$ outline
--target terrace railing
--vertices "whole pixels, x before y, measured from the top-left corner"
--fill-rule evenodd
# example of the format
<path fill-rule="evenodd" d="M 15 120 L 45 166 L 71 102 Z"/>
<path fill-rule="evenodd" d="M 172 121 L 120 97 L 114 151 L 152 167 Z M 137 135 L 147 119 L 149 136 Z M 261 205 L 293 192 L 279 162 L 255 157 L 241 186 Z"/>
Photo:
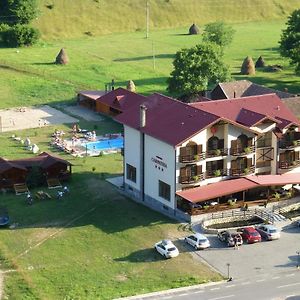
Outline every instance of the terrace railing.
<path fill-rule="evenodd" d="M 204 160 L 205 158 L 205 152 L 201 152 L 203 153 L 200 153 L 192 155 L 180 155 L 179 158 L 179 162 L 182 163 L 190 163 L 197 162 L 201 160 Z"/>
<path fill-rule="evenodd" d="M 227 156 L 228 154 L 228 148 L 222 148 L 220 149 L 207 150 L 206 153 L 206 158 L 209 158 L 221 156 Z"/>
<path fill-rule="evenodd" d="M 202 173 L 192 176 L 179 176 L 179 183 L 184 184 L 189 184 L 196 183 L 205 179 L 204 173 Z"/>
<path fill-rule="evenodd" d="M 248 146 L 243 148 L 231 148 L 230 150 L 230 154 L 233 156 L 244 156 L 249 154 L 253 154 L 255 151 L 255 147 L 253 144 L 252 146 Z"/>
<path fill-rule="evenodd" d="M 300 160 L 296 160 L 292 161 L 279 161 L 279 169 L 292 169 L 296 167 L 299 167 L 300 165 Z"/>

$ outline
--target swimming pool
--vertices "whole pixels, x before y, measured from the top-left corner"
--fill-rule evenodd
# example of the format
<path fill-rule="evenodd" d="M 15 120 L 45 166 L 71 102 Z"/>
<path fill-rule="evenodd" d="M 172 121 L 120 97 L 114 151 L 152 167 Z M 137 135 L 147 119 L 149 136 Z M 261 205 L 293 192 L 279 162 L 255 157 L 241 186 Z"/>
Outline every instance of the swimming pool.
<path fill-rule="evenodd" d="M 102 140 L 95 142 L 91 142 L 87 143 L 84 145 L 87 149 L 88 150 L 97 150 L 102 151 L 116 149 L 120 149 L 124 147 L 124 142 L 123 138 L 117 138 L 115 139 Z"/>

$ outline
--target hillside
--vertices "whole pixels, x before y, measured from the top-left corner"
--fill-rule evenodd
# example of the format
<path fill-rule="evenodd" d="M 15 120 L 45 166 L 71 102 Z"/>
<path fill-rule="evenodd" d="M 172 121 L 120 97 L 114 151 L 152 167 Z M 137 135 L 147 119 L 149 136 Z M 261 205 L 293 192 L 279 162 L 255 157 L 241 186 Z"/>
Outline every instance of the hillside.
<path fill-rule="evenodd" d="M 98 35 L 116 32 L 141 31 L 145 29 L 145 22 L 146 0 L 44 0 L 39 0 L 40 14 L 35 25 L 41 30 L 43 39 L 55 39 L 76 38 L 86 35 Z M 300 6 L 300 0 L 242 0 L 149 0 L 150 6 L 150 28 L 168 28 L 185 26 L 188 27 L 194 22 L 201 25 L 217 20 L 222 20 L 233 23 L 248 21 L 278 19 L 286 18 L 289 13 Z"/>

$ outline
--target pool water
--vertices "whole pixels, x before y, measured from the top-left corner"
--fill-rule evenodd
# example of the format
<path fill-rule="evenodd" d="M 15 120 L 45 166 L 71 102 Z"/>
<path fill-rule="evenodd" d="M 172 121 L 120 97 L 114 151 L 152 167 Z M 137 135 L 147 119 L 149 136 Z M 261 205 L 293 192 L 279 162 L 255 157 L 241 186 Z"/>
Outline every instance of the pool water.
<path fill-rule="evenodd" d="M 85 146 L 88 150 L 99 150 L 101 151 L 115 149 L 120 149 L 124 147 L 124 143 L 123 138 L 118 138 L 114 139 L 102 140 L 95 142 L 86 143 Z"/>

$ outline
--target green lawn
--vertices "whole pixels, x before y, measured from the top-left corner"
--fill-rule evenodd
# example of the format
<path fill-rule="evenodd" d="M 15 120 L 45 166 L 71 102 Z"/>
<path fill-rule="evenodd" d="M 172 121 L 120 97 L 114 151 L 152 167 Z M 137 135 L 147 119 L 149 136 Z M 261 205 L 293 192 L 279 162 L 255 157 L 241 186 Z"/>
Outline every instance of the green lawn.
<path fill-rule="evenodd" d="M 107 299 L 217 280 L 221 277 L 193 259 L 189 252 L 182 253 L 178 258 L 166 261 L 153 250 L 154 243 L 160 239 L 168 237 L 174 239 L 184 236 L 189 229 L 124 197 L 103 179 L 122 173 L 122 156 L 117 154 L 93 158 L 74 158 L 63 153 L 62 157 L 69 160 L 73 165 L 73 175 L 69 186 L 71 193 L 61 201 L 55 200 L 35 201 L 31 207 L 25 203 L 25 196 L 16 196 L 12 193 L 1 193 L 0 204 L 8 208 L 12 223 L 18 223 L 17 229 L 0 230 L 0 254 L 1 269 L 15 270 L 5 275 L 5 292 L 9 299 Z M 11 132 L 0 136 L 1 153 L 7 158 L 24 157 L 32 156 L 20 144 L 10 138 Z M 29 136 L 33 143 L 37 143 L 43 151 L 53 150 L 48 145 L 50 134 L 54 131 L 53 127 L 14 132 L 21 137 Z M 107 119 L 106 121 L 93 123 L 81 122 L 79 126 L 92 129 L 96 125 L 99 133 L 112 132 L 120 132 L 120 126 Z M 44 188 L 32 190 L 33 195 L 37 190 L 45 190 L 54 197 L 55 191 Z M 63 125 L 54 127 L 67 131 L 71 129 Z"/>
<path fill-rule="evenodd" d="M 185 28 L 165 30 L 159 30 L 152 32 L 149 40 L 145 39 L 143 33 L 139 32 L 109 35 L 98 37 L 89 37 L 59 42 L 45 43 L 32 48 L 12 49 L 0 49 L 0 65 L 6 65 L 12 67 L 13 71 L 1 68 L 0 72 L 4 82 L 1 86 L 1 106 L 14 106 L 23 101 L 29 104 L 66 101 L 72 99 L 77 89 L 104 89 L 104 84 L 110 82 L 113 77 L 118 85 L 125 86 L 127 81 L 131 78 L 136 84 L 138 92 L 148 94 L 154 92 L 166 93 L 166 80 L 172 69 L 172 62 L 175 52 L 184 47 L 191 47 L 200 41 L 202 37 L 183 35 Z M 251 55 L 256 60 L 260 54 L 264 56 L 267 64 L 280 64 L 284 66 L 284 71 L 276 73 L 270 73 L 259 71 L 255 76 L 247 77 L 255 82 L 279 89 L 287 88 L 292 92 L 300 92 L 299 87 L 300 77 L 295 75 L 287 60 L 281 58 L 278 52 L 278 42 L 282 28 L 284 28 L 284 21 L 272 21 L 268 22 L 254 22 L 234 25 L 236 32 L 232 45 L 225 52 L 225 59 L 231 70 L 233 78 L 238 79 L 246 78 L 238 74 L 243 60 L 247 55 Z M 70 64 L 66 66 L 57 66 L 52 63 L 61 46 L 65 46 L 70 59 Z M 155 53 L 155 70 L 154 68 L 153 53 Z M 32 78 L 33 73 L 37 76 L 33 82 Z"/>

